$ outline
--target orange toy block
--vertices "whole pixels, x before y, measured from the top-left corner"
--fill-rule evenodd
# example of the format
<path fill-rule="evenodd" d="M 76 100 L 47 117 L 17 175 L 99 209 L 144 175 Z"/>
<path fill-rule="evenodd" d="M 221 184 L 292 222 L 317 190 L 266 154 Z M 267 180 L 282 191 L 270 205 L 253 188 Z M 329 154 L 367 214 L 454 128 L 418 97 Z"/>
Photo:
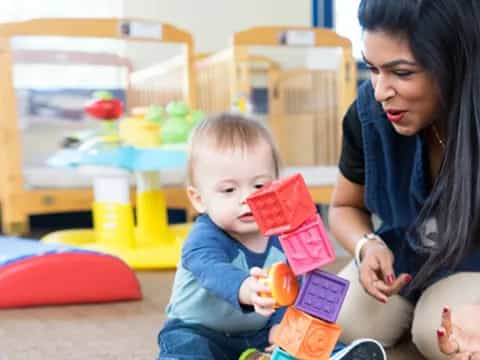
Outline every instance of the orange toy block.
<path fill-rule="evenodd" d="M 286 312 L 280 324 L 279 330 L 274 334 L 274 342 L 283 349 L 296 358 L 304 360 L 328 360 L 341 332 L 341 328 L 338 324 L 329 323 L 315 318 L 292 307 L 289 307 Z"/>
<path fill-rule="evenodd" d="M 274 263 L 267 271 L 268 277 L 258 279 L 263 283 L 270 288 L 270 293 L 261 293 L 260 296 L 267 297 L 272 297 L 276 302 L 275 307 L 282 307 L 292 305 L 296 299 L 299 291 L 298 281 L 288 264 L 284 263 Z"/>

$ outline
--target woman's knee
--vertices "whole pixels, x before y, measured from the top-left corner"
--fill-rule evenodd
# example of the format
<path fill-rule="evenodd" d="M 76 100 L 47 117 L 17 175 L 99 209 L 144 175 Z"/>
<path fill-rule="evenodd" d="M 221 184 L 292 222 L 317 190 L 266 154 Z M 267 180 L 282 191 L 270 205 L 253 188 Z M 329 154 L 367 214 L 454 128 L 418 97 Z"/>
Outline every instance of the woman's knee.
<path fill-rule="evenodd" d="M 435 360 L 448 359 L 439 351 L 436 335 L 436 329 L 438 328 L 440 315 L 436 314 L 437 321 L 432 321 L 432 314 L 430 311 L 423 313 L 415 311 L 415 313 L 411 331 L 412 337 L 412 341 L 425 358 L 431 360 Z M 430 316 L 427 314 L 430 313 Z"/>
<path fill-rule="evenodd" d="M 343 327 L 342 340 L 348 343 L 356 339 L 366 337 L 373 338 L 379 341 L 383 346 L 388 347 L 395 345 L 409 328 L 411 323 L 412 309 L 412 305 L 398 295 L 390 298 L 387 304 L 380 303 L 363 307 L 358 306 L 354 312 L 347 313 L 340 319 L 339 323 Z"/>
<path fill-rule="evenodd" d="M 391 346 L 396 343 L 410 326 L 413 308 L 411 304 L 400 296 L 394 296 L 390 298 L 387 304 L 381 304 L 365 292 L 358 279 L 358 272 L 355 266 L 350 264 L 338 274 L 350 281 L 350 287 L 343 305 L 337 322 L 343 329 L 341 337 L 342 342 L 349 343 L 356 339 L 361 338 L 368 337 L 376 339 L 385 346 Z"/>
<path fill-rule="evenodd" d="M 415 344 L 420 352 L 428 359 L 447 359 L 439 350 L 436 334 L 436 329 L 440 326 L 442 310 L 445 305 L 449 305 L 453 309 L 457 308 L 463 304 L 470 304 L 476 302 L 480 297 L 480 292 L 477 285 L 480 278 L 479 273 L 457 273 L 441 280 L 437 282 L 424 291 L 417 304 L 415 309 L 412 327 L 412 340 Z M 462 288 L 462 291 L 458 291 L 457 288 Z"/>
<path fill-rule="evenodd" d="M 415 308 L 411 331 L 412 337 L 412 341 L 426 359 L 446 359 L 439 350 L 436 335 L 436 330 L 440 325 L 442 308 L 444 304 L 442 302 L 443 300 L 440 291 L 441 287 L 434 285 L 432 287 L 426 290 L 420 298 Z"/>

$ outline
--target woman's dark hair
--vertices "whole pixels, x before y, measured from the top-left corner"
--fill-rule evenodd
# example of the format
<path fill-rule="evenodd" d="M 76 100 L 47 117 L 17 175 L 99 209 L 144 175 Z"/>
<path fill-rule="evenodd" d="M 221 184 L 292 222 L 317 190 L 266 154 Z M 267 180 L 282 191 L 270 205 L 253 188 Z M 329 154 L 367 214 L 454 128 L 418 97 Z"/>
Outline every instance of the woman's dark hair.
<path fill-rule="evenodd" d="M 479 241 L 480 237 L 480 0 L 362 0 L 359 9 L 359 22 L 365 31 L 382 31 L 394 36 L 402 36 L 407 40 L 415 58 L 432 76 L 439 91 L 443 116 L 437 120 L 446 135 L 446 148 L 442 165 L 430 195 L 423 206 L 409 233 L 415 235 L 430 218 L 436 220 L 437 228 L 434 247 L 424 247 L 418 239 L 414 244 L 424 250 L 428 257 L 413 280 L 410 289 L 423 288 L 429 283 L 433 274 L 442 268 L 454 269 Z"/>

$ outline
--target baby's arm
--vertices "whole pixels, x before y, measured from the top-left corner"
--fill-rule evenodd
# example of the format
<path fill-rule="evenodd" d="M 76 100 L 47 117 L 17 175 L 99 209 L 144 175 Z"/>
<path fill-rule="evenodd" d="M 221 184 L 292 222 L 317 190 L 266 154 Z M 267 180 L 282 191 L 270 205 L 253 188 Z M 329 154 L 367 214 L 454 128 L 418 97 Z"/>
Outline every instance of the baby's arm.
<path fill-rule="evenodd" d="M 196 236 L 194 240 L 186 242 L 182 252 L 182 265 L 186 270 L 190 271 L 203 288 L 204 288 L 214 295 L 225 300 L 238 309 L 244 311 L 244 303 L 240 301 L 239 294 L 242 284 L 251 277 L 247 271 L 233 266 L 231 258 L 228 254 L 228 249 L 224 248 L 221 241 L 208 233 L 203 236 Z"/>

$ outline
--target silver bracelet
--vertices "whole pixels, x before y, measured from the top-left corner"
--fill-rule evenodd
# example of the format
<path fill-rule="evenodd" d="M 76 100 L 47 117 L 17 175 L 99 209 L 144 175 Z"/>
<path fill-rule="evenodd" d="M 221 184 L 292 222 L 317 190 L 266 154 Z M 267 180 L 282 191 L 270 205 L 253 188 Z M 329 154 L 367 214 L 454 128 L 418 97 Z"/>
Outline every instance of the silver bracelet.
<path fill-rule="evenodd" d="M 354 250 L 354 256 L 355 264 L 359 267 L 361 262 L 360 255 L 362 249 L 365 244 L 370 241 L 376 241 L 380 243 L 384 246 L 386 246 L 382 239 L 377 234 L 373 233 L 366 233 L 356 242 Z"/>

